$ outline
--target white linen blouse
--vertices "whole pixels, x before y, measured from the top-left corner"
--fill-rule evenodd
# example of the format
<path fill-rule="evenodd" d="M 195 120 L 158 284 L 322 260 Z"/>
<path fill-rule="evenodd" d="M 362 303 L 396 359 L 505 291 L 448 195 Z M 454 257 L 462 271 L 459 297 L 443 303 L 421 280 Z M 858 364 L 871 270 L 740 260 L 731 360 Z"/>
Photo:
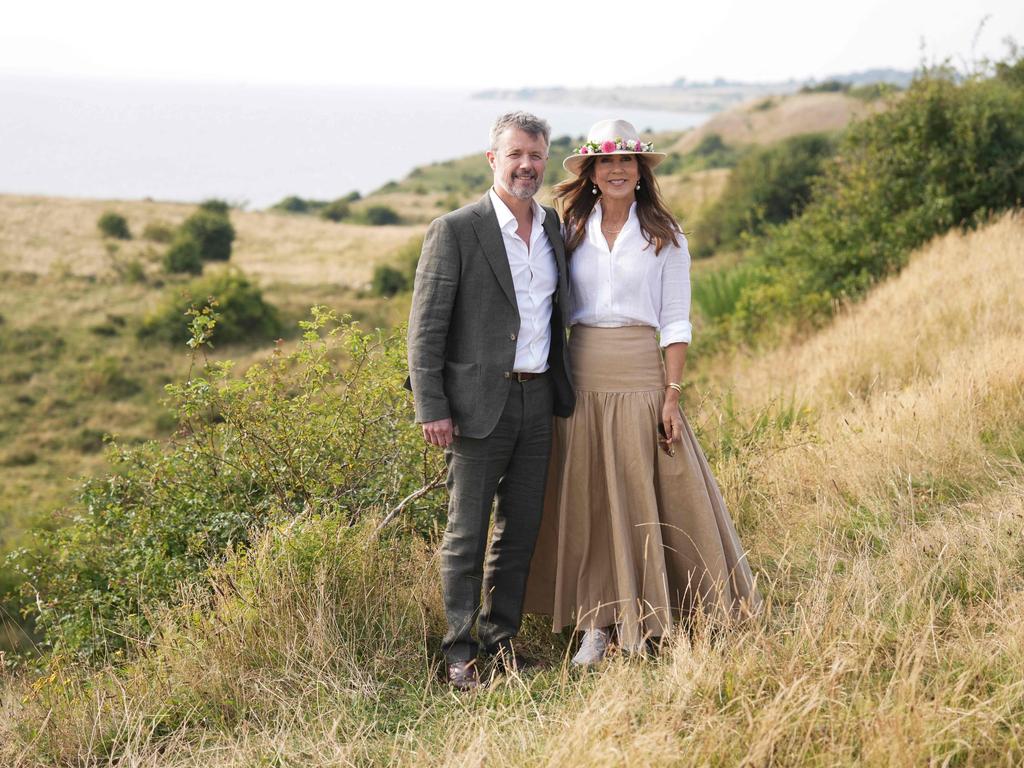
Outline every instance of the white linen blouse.
<path fill-rule="evenodd" d="M 600 327 L 647 325 L 657 329 L 662 347 L 678 342 L 691 342 L 692 330 L 689 315 L 691 297 L 689 276 L 690 260 L 686 238 L 679 233 L 679 247 L 668 242 L 657 255 L 654 245 L 647 242 L 640 228 L 635 203 L 631 206 L 628 217 L 611 250 L 601 231 L 602 209 L 599 201 L 587 221 L 585 238 L 571 256 L 569 264 L 570 288 L 570 325 L 581 324 Z"/>

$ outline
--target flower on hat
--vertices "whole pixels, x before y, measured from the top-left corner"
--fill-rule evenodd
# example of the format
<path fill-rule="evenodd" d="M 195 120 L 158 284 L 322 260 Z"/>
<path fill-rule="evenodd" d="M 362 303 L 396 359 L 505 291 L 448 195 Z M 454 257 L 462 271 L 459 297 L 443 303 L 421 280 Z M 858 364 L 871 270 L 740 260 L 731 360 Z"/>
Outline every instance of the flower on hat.
<path fill-rule="evenodd" d="M 636 140 L 625 140 L 617 137 L 614 141 L 608 139 L 602 142 L 588 141 L 575 150 L 575 155 L 600 154 L 608 154 L 618 151 L 644 153 L 653 151 L 653 143 Z"/>

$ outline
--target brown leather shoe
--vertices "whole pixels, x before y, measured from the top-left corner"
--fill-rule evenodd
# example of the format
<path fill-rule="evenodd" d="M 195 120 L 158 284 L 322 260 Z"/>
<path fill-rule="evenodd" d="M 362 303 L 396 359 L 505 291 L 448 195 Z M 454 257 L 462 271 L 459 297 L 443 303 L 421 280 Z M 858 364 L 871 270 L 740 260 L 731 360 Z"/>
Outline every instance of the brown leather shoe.
<path fill-rule="evenodd" d="M 455 689 L 465 691 L 472 690 L 478 687 L 480 682 L 475 658 L 473 660 L 454 662 L 448 665 L 447 670 L 447 679 L 450 685 Z"/>

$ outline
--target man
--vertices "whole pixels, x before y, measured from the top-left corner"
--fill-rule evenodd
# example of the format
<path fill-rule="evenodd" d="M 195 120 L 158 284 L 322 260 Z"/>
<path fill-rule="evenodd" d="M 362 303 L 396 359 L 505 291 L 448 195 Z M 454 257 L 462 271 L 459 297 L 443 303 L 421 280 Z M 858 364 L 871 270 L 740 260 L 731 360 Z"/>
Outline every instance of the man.
<path fill-rule="evenodd" d="M 438 218 L 428 228 L 416 274 L 409 326 L 408 355 L 416 418 L 428 443 L 444 448 L 448 470 L 449 512 L 441 553 L 442 583 L 448 628 L 442 643 L 449 682 L 460 690 L 479 685 L 476 661 L 479 645 L 505 663 L 515 663 L 511 642 L 520 627 L 525 584 L 541 517 L 552 432 L 552 415 L 569 416 L 575 403 L 567 362 L 563 313 L 568 293 L 564 248 L 556 213 L 533 200 L 543 180 L 551 130 L 545 121 L 522 111 L 500 116 L 492 128 L 487 156 L 494 178 L 493 187 L 476 203 Z M 497 500 L 490 551 L 484 564 L 492 502 Z M 475 623 L 480 644 L 471 636 Z"/>

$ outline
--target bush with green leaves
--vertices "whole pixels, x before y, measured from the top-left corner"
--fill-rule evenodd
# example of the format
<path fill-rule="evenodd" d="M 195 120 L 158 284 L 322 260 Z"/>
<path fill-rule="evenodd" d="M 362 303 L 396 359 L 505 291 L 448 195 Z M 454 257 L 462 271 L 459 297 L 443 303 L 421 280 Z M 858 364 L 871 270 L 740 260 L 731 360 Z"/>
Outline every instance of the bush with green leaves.
<path fill-rule="evenodd" d="M 230 211 L 230 206 L 226 201 L 215 198 L 210 198 L 201 202 L 198 207 L 200 211 L 205 211 L 227 217 Z"/>
<path fill-rule="evenodd" d="M 190 307 L 211 298 L 216 301 L 219 318 L 214 339 L 215 343 L 255 342 L 275 339 L 281 335 L 283 329 L 277 310 L 264 299 L 259 288 L 238 270 L 228 270 L 194 280 L 183 289 L 177 285 L 167 289 L 164 299 L 156 310 L 145 318 L 139 329 L 139 336 L 172 343 L 185 343 L 191 336 L 188 313 Z"/>
<path fill-rule="evenodd" d="M 338 222 L 350 217 L 351 211 L 350 202 L 342 198 L 331 201 L 321 208 L 319 212 L 320 216 L 331 221 Z"/>
<path fill-rule="evenodd" d="M 203 264 L 201 250 L 198 242 L 192 237 L 179 231 L 174 238 L 163 257 L 162 262 L 165 271 L 169 273 L 179 273 L 200 274 L 203 269 Z"/>
<path fill-rule="evenodd" d="M 781 321 L 816 322 L 829 315 L 837 302 L 862 295 L 876 280 L 903 267 L 911 250 L 952 227 L 971 227 L 986 220 L 993 213 L 1019 205 L 1024 196 L 1024 89 L 1001 77 L 960 79 L 945 69 L 920 76 L 887 110 L 850 126 L 841 143 L 837 158 L 828 164 L 803 214 L 785 224 L 769 227 L 749 252 L 749 268 L 754 278 L 743 289 L 734 314 L 725 320 L 735 338 L 752 339 Z"/>
<path fill-rule="evenodd" d="M 180 233 L 194 240 L 199 246 L 201 257 L 204 261 L 226 261 L 230 259 L 232 246 L 235 236 L 235 231 L 227 215 L 208 210 L 200 209 L 187 218 L 181 227 Z"/>
<path fill-rule="evenodd" d="M 284 198 L 270 207 L 271 210 L 280 211 L 288 213 L 304 214 L 316 212 L 326 206 L 328 202 L 318 200 L 306 199 L 292 195 Z"/>
<path fill-rule="evenodd" d="M 405 273 L 389 265 L 378 265 L 374 271 L 372 281 L 372 291 L 375 296 L 390 297 L 407 290 L 409 286 L 409 281 Z"/>
<path fill-rule="evenodd" d="M 361 221 L 373 226 L 381 226 L 401 223 L 401 219 L 397 212 L 388 206 L 384 205 L 372 205 L 363 210 L 359 217 Z"/>
<path fill-rule="evenodd" d="M 103 236 L 117 239 L 126 240 L 131 239 L 131 235 L 126 218 L 122 215 L 112 211 L 106 211 L 99 218 L 97 224 L 98 228 Z"/>
<path fill-rule="evenodd" d="M 781 223 L 800 213 L 810 199 L 813 181 L 821 174 L 825 163 L 835 153 L 835 139 L 819 134 L 807 134 L 786 139 L 772 146 L 751 151 L 739 161 L 730 176 L 722 194 L 701 219 L 694 233 L 691 254 L 697 258 L 709 256 L 716 250 L 740 247 L 744 236 L 759 234 L 767 224 Z"/>
<path fill-rule="evenodd" d="M 703 137 L 695 148 L 684 154 L 669 151 L 665 159 L 658 167 L 658 174 L 663 176 L 716 168 L 728 168 L 734 166 L 747 150 L 729 146 L 718 133 L 710 133 Z"/>
<path fill-rule="evenodd" d="M 264 361 L 237 375 L 230 362 L 196 364 L 197 375 L 167 388 L 180 427 L 171 441 L 111 448 L 113 474 L 87 482 L 77 503 L 66 511 L 68 523 L 57 531 L 39 532 L 37 545 L 20 550 L 13 560 L 23 577 L 37 629 L 56 652 L 94 660 L 107 660 L 131 638 L 145 637 L 154 608 L 181 599 L 184 584 L 205 584 L 208 573 L 230 549 L 237 557 L 263 528 L 316 518 L 334 519 L 344 528 L 399 512 L 402 530 L 432 531 L 444 516 L 443 495 L 425 492 L 440 485 L 445 470 L 440 453 L 426 449 L 412 413 L 411 398 L 402 386 L 406 368 L 404 333 L 369 332 L 316 308 L 312 320 L 304 323 L 304 336 L 292 353 L 278 348 Z M 193 311 L 190 344 L 200 352 L 212 332 L 216 337 L 219 307 Z"/>

